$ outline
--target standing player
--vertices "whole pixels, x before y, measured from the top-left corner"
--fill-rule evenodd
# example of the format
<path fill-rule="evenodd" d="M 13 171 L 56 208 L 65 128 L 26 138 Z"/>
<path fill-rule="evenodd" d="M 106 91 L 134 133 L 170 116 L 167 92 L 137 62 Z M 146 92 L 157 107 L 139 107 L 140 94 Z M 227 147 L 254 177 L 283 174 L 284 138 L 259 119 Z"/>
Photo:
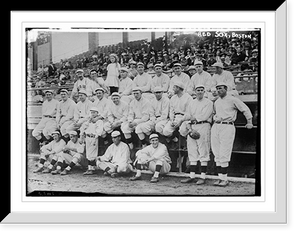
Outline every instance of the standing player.
<path fill-rule="evenodd" d="M 180 128 L 180 134 L 185 137 L 187 136 L 187 144 L 188 156 L 190 164 L 190 178 L 181 180 L 182 183 L 190 183 L 196 181 L 195 176 L 197 161 L 200 161 L 201 165 L 201 178 L 197 182 L 197 184 L 204 184 L 205 182 L 208 161 L 210 160 L 210 139 L 211 127 L 213 108 L 213 102 L 205 97 L 204 99 L 205 89 L 205 85 L 197 85 L 195 89 L 196 95 L 196 99 L 194 99 L 188 107 L 186 114 L 185 112 L 184 120 L 185 120 Z M 195 131 L 200 135 L 200 139 L 194 139 L 191 133 Z"/>
<path fill-rule="evenodd" d="M 69 134 L 67 132 L 67 127 L 71 125 L 74 118 L 75 108 L 76 110 L 76 105 L 74 101 L 69 98 L 68 97 L 68 93 L 69 93 L 67 89 L 61 89 L 60 92 L 61 100 L 59 103 L 56 115 L 56 119 L 58 130 L 59 128 L 63 139 L 64 139 L 66 143 L 69 138 Z"/>
<path fill-rule="evenodd" d="M 111 137 L 112 135 L 112 138 L 113 144 L 110 145 L 105 152 L 105 154 L 97 157 L 97 167 L 104 171 L 104 175 L 109 175 L 112 177 L 116 177 L 121 173 L 128 173 L 132 171 L 133 169 L 132 164 L 131 166 L 130 152 L 129 148 L 127 144 L 121 141 L 121 133 L 118 131 L 113 131 Z"/>
<path fill-rule="evenodd" d="M 53 139 L 51 142 L 46 145 L 42 146 L 41 150 L 39 151 L 41 152 L 38 167 L 39 168 L 33 171 L 35 173 L 39 172 L 46 173 L 50 173 L 53 169 L 53 167 L 56 163 L 58 159 L 58 155 L 63 149 L 66 144 L 64 140 L 62 139 L 59 131 L 53 131 L 52 133 Z M 45 168 L 45 163 L 47 160 L 51 163 L 46 167 Z"/>
<path fill-rule="evenodd" d="M 211 141 L 212 151 L 215 157 L 216 166 L 219 178 L 219 180 L 213 184 L 219 186 L 228 186 L 228 181 L 227 176 L 229 164 L 235 136 L 235 129 L 234 122 L 236 119 L 238 110 L 243 113 L 247 121 L 246 128 L 251 129 L 253 128 L 252 115 L 250 110 L 247 105 L 237 98 L 227 93 L 227 84 L 220 82 L 216 87 L 219 97 L 214 104 L 214 114 L 213 118 L 214 122 L 211 132 Z"/>
<path fill-rule="evenodd" d="M 157 183 L 159 180 L 159 174 L 166 174 L 170 171 L 171 167 L 170 162 L 171 164 L 171 159 L 168 153 L 167 147 L 163 144 L 159 142 L 159 138 L 158 134 L 151 134 L 150 136 L 150 140 L 151 144 L 141 150 L 137 151 L 136 156 L 136 163 L 137 171 L 135 176 L 130 178 L 130 181 L 140 180 L 141 178 L 141 169 L 142 165 L 147 165 L 149 170 L 153 172 L 153 175 L 150 181 L 152 183 Z"/>
<path fill-rule="evenodd" d="M 42 107 L 42 118 L 38 124 L 34 129 L 32 132 L 33 137 L 34 137 L 39 141 L 41 146 L 46 144 L 47 143 L 52 139 L 51 136 L 52 132 L 56 130 L 57 129 L 56 116 L 57 110 L 59 103 L 57 100 L 53 99 L 53 93 L 50 89 L 45 91 L 45 97 L 47 99 L 43 102 Z M 43 137 L 42 135 L 44 135 L 44 139 Z"/>
<path fill-rule="evenodd" d="M 85 175 L 89 175 L 94 174 L 96 163 L 96 158 L 98 155 L 98 138 L 103 132 L 103 121 L 101 120 L 96 120 L 94 119 L 98 116 L 99 110 L 95 107 L 90 108 L 91 116 L 88 121 L 87 121 L 83 124 L 81 129 L 80 136 L 85 138 L 86 150 L 86 157 L 88 160 L 88 170 L 83 174 Z"/>

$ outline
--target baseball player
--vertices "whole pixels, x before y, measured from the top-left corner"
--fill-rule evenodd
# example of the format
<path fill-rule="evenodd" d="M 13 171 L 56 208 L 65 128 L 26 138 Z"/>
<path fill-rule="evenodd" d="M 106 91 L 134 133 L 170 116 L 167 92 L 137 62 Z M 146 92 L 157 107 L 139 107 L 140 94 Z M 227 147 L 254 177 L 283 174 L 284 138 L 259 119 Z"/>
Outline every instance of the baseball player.
<path fill-rule="evenodd" d="M 215 72 L 213 76 L 212 77 L 212 87 L 217 85 L 217 84 L 222 82 L 226 84 L 227 86 L 227 90 L 228 90 L 227 94 L 230 94 L 234 96 L 238 95 L 238 92 L 237 92 L 233 74 L 229 71 L 225 70 L 222 62 L 217 62 L 212 65 L 214 68 L 215 66 Z"/>
<path fill-rule="evenodd" d="M 90 88 L 88 89 L 91 90 L 93 92 L 93 96 L 90 96 L 89 99 L 93 102 L 94 102 L 96 98 L 95 94 L 95 90 L 100 87 L 104 89 L 104 93 L 107 95 L 108 95 L 109 89 L 105 84 L 105 82 L 103 78 L 102 77 L 98 77 L 97 72 L 95 69 L 92 69 L 90 72 L 90 81 L 91 83 L 89 85 Z"/>
<path fill-rule="evenodd" d="M 36 173 L 39 172 L 46 173 L 50 173 L 52 170 L 58 159 L 58 155 L 63 149 L 66 144 L 64 140 L 62 139 L 59 131 L 53 131 L 52 133 L 53 139 L 51 142 L 46 145 L 42 146 L 40 150 L 40 157 L 38 167 L 37 169 L 32 172 Z M 47 167 L 45 167 L 45 163 L 47 160 L 51 162 L 50 163 Z"/>
<path fill-rule="evenodd" d="M 168 91 L 168 97 L 170 98 L 174 95 L 174 91 L 173 88 L 176 81 L 180 81 L 184 86 L 184 92 L 188 92 L 191 96 L 192 92 L 191 81 L 189 76 L 186 73 L 182 72 L 182 65 L 179 63 L 174 63 L 172 68 L 175 74 L 171 79 Z"/>
<path fill-rule="evenodd" d="M 120 99 L 121 98 L 119 93 L 115 92 L 111 94 L 111 98 L 112 102 L 110 105 L 108 109 L 107 117 L 107 121 L 104 124 L 104 131 L 109 134 L 111 134 L 113 130 L 118 130 L 121 128 L 121 124 L 125 122 L 128 115 L 129 110 L 129 106 L 125 102 Z"/>
<path fill-rule="evenodd" d="M 153 110 L 154 112 L 152 117 L 151 118 L 151 119 L 155 125 L 155 131 L 160 134 L 163 135 L 163 130 L 167 123 L 168 123 L 170 105 L 170 101 L 167 96 L 163 96 L 163 92 L 164 92 L 163 88 L 159 86 L 158 86 L 153 89 L 154 93 L 156 99 L 152 101 Z"/>
<path fill-rule="evenodd" d="M 32 134 L 40 143 L 40 145 L 43 145 L 47 143 L 52 139 L 51 136 L 52 132 L 56 130 L 57 129 L 56 116 L 58 106 L 59 102 L 57 100 L 53 99 L 53 91 L 49 90 L 45 90 L 45 100 L 42 105 L 42 118 L 35 128 L 33 129 Z"/>
<path fill-rule="evenodd" d="M 133 97 L 131 94 L 132 94 L 133 83 L 132 79 L 128 77 L 128 69 L 124 67 L 123 67 L 121 68 L 120 69 L 120 76 L 119 89 L 119 93 L 120 95 L 122 100 L 128 104 L 132 101 Z"/>
<path fill-rule="evenodd" d="M 133 80 L 138 74 L 137 70 L 136 68 L 137 64 L 134 60 L 130 59 L 128 63 L 129 63 L 128 76 L 129 78 Z"/>
<path fill-rule="evenodd" d="M 219 97 L 214 104 L 214 114 L 213 119 L 214 123 L 212 127 L 211 134 L 211 142 L 212 152 L 213 152 L 219 178 L 214 184 L 218 186 L 227 186 L 228 184 L 227 176 L 229 164 L 231 158 L 231 154 L 235 136 L 235 129 L 234 122 L 236 119 L 238 110 L 243 113 L 247 121 L 246 128 L 251 130 L 253 127 L 252 118 L 252 114 L 248 106 L 239 99 L 227 93 L 227 84 L 220 82 L 216 87 Z"/>
<path fill-rule="evenodd" d="M 112 177 L 116 177 L 121 173 L 128 173 L 133 171 L 133 168 L 131 164 L 130 153 L 130 152 L 129 148 L 127 144 L 121 141 L 121 133 L 118 131 L 113 131 L 111 135 L 113 143 L 108 147 L 104 154 L 105 155 L 99 156 L 97 158 L 97 167 L 104 171 L 104 175 L 109 175 Z"/>
<path fill-rule="evenodd" d="M 73 123 L 70 123 L 72 124 L 68 126 L 66 130 L 68 134 L 72 131 L 80 130 L 82 124 L 88 120 L 90 115 L 90 109 L 93 105 L 91 101 L 87 99 L 87 92 L 84 90 L 80 90 L 78 94 L 79 94 L 79 100 L 80 100 L 76 105 Z"/>
<path fill-rule="evenodd" d="M 98 115 L 96 119 L 100 119 L 104 122 L 101 124 L 103 124 L 107 121 L 108 109 L 111 103 L 111 101 L 104 96 L 105 90 L 105 89 L 99 87 L 95 89 L 96 98 L 94 102 L 93 103 L 93 107 L 96 107 L 98 110 Z M 99 135 L 104 139 L 105 143 L 107 143 L 107 135 L 106 131 L 102 128 L 102 134 Z"/>
<path fill-rule="evenodd" d="M 146 144 L 146 136 L 144 135 L 150 135 L 151 131 L 155 128 L 154 127 L 153 121 L 150 120 L 150 115 L 152 107 L 151 106 L 150 102 L 146 99 L 142 97 L 142 93 L 141 88 L 137 87 L 133 89 L 133 94 L 135 98 L 130 104 L 129 107 L 129 111 L 127 119 L 128 120 L 121 125 L 121 129 L 124 134 L 124 136 L 128 145 L 129 145 L 130 149 L 133 149 L 132 137 L 131 133 L 134 131 L 138 136 L 143 146 L 144 145 Z"/>
<path fill-rule="evenodd" d="M 192 101 L 193 100 L 191 96 L 187 93 L 184 92 L 185 85 L 180 81 L 175 81 L 173 86 L 175 95 L 170 99 L 170 103 L 169 120 L 163 130 L 163 135 L 167 137 L 167 142 L 168 142 L 173 139 L 174 142 L 177 142 L 178 140 L 177 136 L 179 135 L 178 130 L 181 125 L 183 121 L 184 115 L 186 112 L 189 105 Z"/>
<path fill-rule="evenodd" d="M 88 160 L 88 170 L 83 174 L 85 175 L 89 175 L 94 174 L 96 163 L 96 158 L 98 155 L 98 138 L 103 132 L 103 121 L 101 120 L 95 120 L 99 113 L 98 108 L 94 107 L 90 108 L 91 116 L 88 121 L 87 121 L 82 125 L 82 129 L 80 131 L 80 137 L 84 138 L 85 139 L 86 157 Z"/>
<path fill-rule="evenodd" d="M 67 175 L 76 164 L 84 164 L 84 160 L 86 160 L 84 155 L 84 151 L 85 149 L 84 144 L 80 143 L 78 137 L 78 135 L 76 131 L 71 131 L 69 135 L 70 136 L 70 140 L 63 149 L 58 155 L 58 159 L 57 163 L 56 170 L 52 171 L 51 174 L 56 175 L 56 174 Z"/>
<path fill-rule="evenodd" d="M 137 171 L 135 176 L 130 178 L 130 181 L 140 180 L 141 178 L 141 169 L 142 165 L 147 165 L 149 170 L 153 172 L 154 173 L 150 181 L 152 183 L 157 183 L 159 180 L 159 174 L 166 174 L 170 171 L 171 167 L 170 162 L 171 164 L 171 159 L 168 152 L 167 147 L 163 144 L 159 142 L 159 138 L 158 134 L 151 134 L 150 137 L 150 142 L 151 144 L 140 150 L 136 152 L 136 163 Z"/>
<path fill-rule="evenodd" d="M 91 84 L 91 80 L 90 79 L 83 76 L 84 71 L 82 69 L 78 69 L 77 71 L 76 69 L 76 74 L 77 80 L 74 84 L 73 89 L 71 93 L 71 99 L 74 99 L 74 96 L 79 93 L 80 90 L 85 90 L 88 97 L 91 97 L 93 92 Z"/>
<path fill-rule="evenodd" d="M 151 92 L 151 85 L 152 77 L 144 71 L 144 65 L 142 62 L 138 62 L 140 63 L 137 63 L 137 68 L 138 74 L 133 80 L 133 88 L 138 87 L 140 88 L 144 98 L 148 99 L 149 101 L 153 99 L 154 99 L 154 95 Z"/>
<path fill-rule="evenodd" d="M 61 89 L 60 91 L 61 101 L 59 102 L 57 111 L 56 115 L 56 119 L 58 130 L 59 128 L 63 139 L 67 142 L 69 138 L 69 134 L 67 132 L 67 127 L 69 127 L 72 123 L 73 118 L 74 120 L 74 115 L 76 107 L 76 106 L 75 102 L 71 99 L 67 97 L 69 93 L 67 89 Z"/>
<path fill-rule="evenodd" d="M 205 89 L 205 85 L 198 85 L 195 87 L 196 97 L 189 105 L 184 117 L 184 121 L 180 127 L 179 131 L 182 136 L 187 137 L 187 147 L 190 166 L 190 178 L 182 180 L 181 179 L 181 183 L 190 183 L 196 181 L 195 176 L 197 161 L 200 161 L 201 165 L 201 173 L 200 178 L 197 182 L 197 184 L 204 184 L 205 182 L 208 161 L 210 160 L 210 139 L 211 127 L 213 108 L 213 102 L 205 97 L 204 99 Z M 200 136 L 200 138 L 193 137 L 193 132 L 196 131 Z"/>
<path fill-rule="evenodd" d="M 197 85 L 204 85 L 205 87 L 205 92 L 206 92 L 204 96 L 207 98 L 212 86 L 212 80 L 211 75 L 207 72 L 203 70 L 203 65 L 202 61 L 196 60 L 194 66 L 195 64 L 195 66 L 197 73 L 192 76 L 191 79 L 192 88 L 193 94 L 192 94 L 193 96 L 196 95 L 195 90 Z"/>
<path fill-rule="evenodd" d="M 162 88 L 164 93 L 167 93 L 169 88 L 170 82 L 170 77 L 166 74 L 162 72 L 162 65 L 160 64 L 155 64 L 154 67 L 155 71 L 155 75 L 152 80 L 151 87 L 151 91 L 154 92 L 154 88 L 156 87 L 160 87 Z"/>

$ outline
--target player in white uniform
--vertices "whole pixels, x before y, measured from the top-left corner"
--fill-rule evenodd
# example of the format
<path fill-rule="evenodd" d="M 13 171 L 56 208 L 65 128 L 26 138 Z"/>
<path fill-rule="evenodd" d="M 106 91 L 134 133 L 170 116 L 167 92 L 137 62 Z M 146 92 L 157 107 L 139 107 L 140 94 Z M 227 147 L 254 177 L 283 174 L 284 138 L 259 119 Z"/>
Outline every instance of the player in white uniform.
<path fill-rule="evenodd" d="M 174 63 L 172 68 L 175 74 L 171 79 L 168 91 L 168 97 L 170 98 L 174 95 L 174 91 L 173 89 L 175 82 L 179 81 L 180 82 L 184 85 L 184 89 L 183 87 L 184 92 L 188 92 L 191 96 L 192 92 L 192 89 L 191 82 L 190 78 L 186 73 L 182 72 L 182 65 L 179 63 Z"/>
<path fill-rule="evenodd" d="M 32 134 L 40 143 L 40 145 L 43 145 L 47 143 L 52 139 L 51 136 L 52 132 L 56 130 L 57 129 L 56 116 L 57 110 L 59 103 L 60 102 L 54 99 L 53 98 L 53 93 L 50 89 L 45 91 L 45 96 L 46 100 L 43 102 L 42 107 L 42 118 L 35 128 L 33 129 Z M 44 139 L 42 135 L 42 133 L 44 135 Z"/>
<path fill-rule="evenodd" d="M 161 87 L 164 93 L 167 93 L 170 85 L 170 77 L 166 74 L 162 72 L 162 65 L 160 64 L 155 64 L 154 68 L 155 70 L 156 75 L 153 77 L 151 85 L 151 90 L 154 94 L 154 88 L 157 87 Z"/>
<path fill-rule="evenodd" d="M 103 121 L 99 119 L 95 119 L 98 115 L 99 113 L 98 108 L 94 107 L 93 106 L 90 110 L 91 116 L 82 126 L 82 128 L 80 132 L 80 137 L 84 137 L 85 143 L 86 153 L 86 157 L 88 161 L 88 170 L 83 174 L 85 175 L 89 175 L 94 174 L 96 163 L 96 158 L 98 155 L 98 138 L 103 132 Z"/>
<path fill-rule="evenodd" d="M 76 77 L 78 78 L 76 82 L 74 84 L 73 89 L 71 93 L 71 99 L 74 99 L 74 96 L 78 94 L 80 90 L 85 90 L 88 97 L 91 97 L 93 94 L 93 90 L 91 85 L 91 81 L 90 79 L 83 76 L 83 72 L 85 72 L 81 69 L 78 69 L 76 72 Z M 76 100 L 75 102 L 77 102 Z"/>
<path fill-rule="evenodd" d="M 56 120 L 58 129 L 60 129 L 61 134 L 64 140 L 67 141 L 69 137 L 69 135 L 67 132 L 67 127 L 71 125 L 74 118 L 75 108 L 76 110 L 76 105 L 74 101 L 68 97 L 69 92 L 68 91 L 67 89 L 61 89 L 60 91 L 60 95 L 62 100 L 59 103 L 56 115 Z"/>
<path fill-rule="evenodd" d="M 82 124 L 88 120 L 90 115 L 90 109 L 93 105 L 91 101 L 88 99 L 87 98 L 87 92 L 84 90 L 80 90 L 79 93 L 79 100 L 80 100 L 76 105 L 73 122 L 68 126 L 66 130 L 68 134 L 72 131 L 80 130 Z"/>
<path fill-rule="evenodd" d="M 217 62 L 212 65 L 213 66 L 215 67 L 215 72 L 213 76 L 212 77 L 212 87 L 213 87 L 220 83 L 225 83 L 227 86 L 227 94 L 233 95 L 234 96 L 238 95 L 238 92 L 237 92 L 233 74 L 230 71 L 224 70 L 224 67 L 222 62 Z"/>
<path fill-rule="evenodd" d="M 211 143 L 212 151 L 214 155 L 219 179 L 214 185 L 223 186 L 227 186 L 228 184 L 227 176 L 229 164 L 235 136 L 235 130 L 234 122 L 236 119 L 238 110 L 243 113 L 247 121 L 246 128 L 251 130 L 253 127 L 252 118 L 252 114 L 250 110 L 246 104 L 239 99 L 227 93 L 227 84 L 221 82 L 216 86 L 219 96 L 219 98 L 215 101 L 214 106 L 214 114 L 213 118 L 214 122 L 211 132 Z"/>
<path fill-rule="evenodd" d="M 151 105 L 152 104 L 154 112 L 152 118 L 150 119 L 154 122 L 155 126 L 155 131 L 160 134 L 163 135 L 163 130 L 169 120 L 169 117 L 170 101 L 167 96 L 163 96 L 163 92 L 164 92 L 163 88 L 159 86 L 158 86 L 153 89 L 156 99 L 152 101 Z"/>
<path fill-rule="evenodd" d="M 130 178 L 131 181 L 139 180 L 141 179 L 141 175 L 142 165 L 144 165 L 148 166 L 148 169 L 154 173 L 150 181 L 152 183 L 157 183 L 159 180 L 159 174 L 167 174 L 171 169 L 171 159 L 168 152 L 167 147 L 163 144 L 159 142 L 159 138 L 158 134 L 151 134 L 150 136 L 150 140 L 151 144 L 140 150 L 136 152 L 136 163 L 137 171 L 135 176 Z"/>
<path fill-rule="evenodd" d="M 132 172 L 133 170 L 131 163 L 132 162 L 130 158 L 130 152 L 129 148 L 127 144 L 121 141 L 121 133 L 118 131 L 113 131 L 111 135 L 113 143 L 108 147 L 104 154 L 105 155 L 99 156 L 97 158 L 97 167 L 104 171 L 104 175 L 110 175 L 111 177 L 115 177 L 119 175 L 119 174 Z"/>
<path fill-rule="evenodd" d="M 118 91 L 121 97 L 121 101 L 122 100 L 128 104 L 132 101 L 133 97 L 132 95 L 133 83 L 132 79 L 128 77 L 128 69 L 123 67 L 120 70 L 120 78 L 119 87 L 119 91 Z"/>
<path fill-rule="evenodd" d="M 201 176 L 197 183 L 198 184 L 204 184 L 206 176 L 208 162 L 210 159 L 210 141 L 211 127 L 213 108 L 213 102 L 205 97 L 204 99 L 205 89 L 205 85 L 197 85 L 195 89 L 196 97 L 189 105 L 184 117 L 184 121 L 181 126 L 179 131 L 182 136 L 187 137 L 187 144 L 188 156 L 190 164 L 190 178 L 181 180 L 182 183 L 190 183 L 196 181 L 195 176 L 197 161 L 200 161 L 201 165 Z M 197 140 L 188 135 L 192 130 L 196 131 L 200 134 L 200 138 Z"/>
<path fill-rule="evenodd" d="M 151 92 L 151 89 L 152 77 L 144 71 L 144 65 L 142 62 L 138 62 L 140 63 L 137 63 L 137 68 L 138 74 L 133 80 L 133 88 L 139 87 L 141 90 L 144 98 L 148 99 L 150 102 L 153 98 L 154 100 L 154 96 Z"/>
<path fill-rule="evenodd" d="M 182 82 L 178 81 L 175 81 L 173 87 L 175 95 L 170 99 L 170 105 L 169 120 L 163 130 L 163 135 L 167 137 L 167 142 L 169 142 L 172 138 L 174 142 L 177 142 L 179 133 L 178 130 L 181 125 L 183 121 L 184 115 L 186 112 L 189 105 L 192 101 L 193 100 L 191 96 L 187 93 L 184 92 L 184 88 L 185 86 Z"/>
<path fill-rule="evenodd" d="M 111 134 L 115 129 L 120 130 L 121 128 L 122 122 L 123 124 L 126 120 L 128 115 L 129 110 L 129 106 L 125 102 L 120 99 L 120 97 L 119 93 L 115 92 L 111 95 L 112 104 L 111 102 L 108 111 L 107 120 L 104 124 L 104 129 L 106 133 Z"/>
<path fill-rule="evenodd" d="M 83 161 L 86 161 L 84 153 L 85 149 L 84 144 L 79 142 L 78 135 L 76 131 L 71 131 L 69 135 L 70 136 L 70 140 L 60 153 L 58 155 L 58 159 L 57 163 L 56 170 L 52 171 L 51 174 L 56 175 L 56 174 L 67 175 L 76 164 L 83 164 L 87 163 Z"/>
<path fill-rule="evenodd" d="M 196 60 L 194 66 L 195 64 L 195 66 L 197 73 L 192 76 L 191 79 L 192 88 L 193 94 L 194 95 L 196 94 L 195 91 L 197 85 L 204 85 L 205 87 L 205 95 L 204 95 L 206 98 L 210 96 L 207 95 L 209 94 L 212 86 L 212 79 L 211 74 L 203 70 L 203 65 L 202 61 Z"/>
<path fill-rule="evenodd" d="M 36 173 L 39 172 L 46 173 L 50 173 L 52 170 L 58 159 L 58 155 L 63 149 L 66 144 L 64 140 L 62 139 L 59 131 L 53 131 L 52 133 L 53 139 L 51 142 L 46 145 L 42 146 L 40 150 L 40 156 L 38 166 L 38 168 L 32 172 Z M 45 163 L 47 160 L 51 163 L 49 165 L 45 167 Z"/>
<path fill-rule="evenodd" d="M 128 145 L 129 145 L 130 149 L 133 149 L 132 137 L 131 133 L 134 131 L 138 136 L 143 145 L 147 144 L 146 143 L 146 135 L 150 135 L 151 131 L 154 129 L 154 125 L 153 121 L 150 120 L 151 112 L 152 107 L 151 106 L 150 102 L 142 96 L 142 92 L 140 88 L 138 87 L 137 87 L 133 89 L 133 94 L 135 98 L 130 104 L 129 109 L 128 118 L 127 116 L 127 121 L 125 122 L 121 125 L 121 129 L 124 134 L 124 136 Z"/>

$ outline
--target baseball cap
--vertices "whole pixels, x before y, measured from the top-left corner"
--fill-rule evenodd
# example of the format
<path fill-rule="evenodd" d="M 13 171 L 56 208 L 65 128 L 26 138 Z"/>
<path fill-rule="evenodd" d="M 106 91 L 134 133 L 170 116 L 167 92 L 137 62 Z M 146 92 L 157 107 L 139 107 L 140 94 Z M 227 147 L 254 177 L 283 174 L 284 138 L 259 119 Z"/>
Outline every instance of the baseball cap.
<path fill-rule="evenodd" d="M 75 135 L 78 136 L 78 133 L 75 131 L 71 131 L 67 134 L 71 135 Z"/>
<path fill-rule="evenodd" d="M 158 134 L 154 133 L 150 135 L 149 140 L 153 139 L 154 138 L 159 138 Z"/>
<path fill-rule="evenodd" d="M 85 94 L 87 97 L 87 93 L 86 90 L 81 89 L 78 93 L 79 94 Z"/>
<path fill-rule="evenodd" d="M 99 113 L 99 111 L 97 107 L 92 107 L 91 106 L 90 111 L 95 111 Z"/>
<path fill-rule="evenodd" d="M 175 81 L 174 85 L 179 87 L 183 89 L 185 88 L 184 82 L 183 84 L 182 82 L 177 80 L 178 81 Z"/>
<path fill-rule="evenodd" d="M 217 62 L 212 65 L 213 67 L 217 67 L 224 68 L 223 63 L 219 62 Z"/>
<path fill-rule="evenodd" d="M 118 131 L 113 131 L 111 134 L 112 139 L 113 138 L 121 135 L 122 134 Z"/>

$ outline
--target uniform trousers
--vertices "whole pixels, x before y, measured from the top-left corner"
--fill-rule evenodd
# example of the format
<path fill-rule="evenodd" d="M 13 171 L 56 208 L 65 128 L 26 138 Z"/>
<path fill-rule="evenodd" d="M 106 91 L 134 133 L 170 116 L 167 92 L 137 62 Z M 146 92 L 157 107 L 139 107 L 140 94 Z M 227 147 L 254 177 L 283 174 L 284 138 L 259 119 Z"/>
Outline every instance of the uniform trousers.
<path fill-rule="evenodd" d="M 226 124 L 218 124 L 214 123 L 212 127 L 211 134 L 211 145 L 213 153 L 215 157 L 214 159 L 217 165 L 218 166 L 222 166 L 219 164 L 226 162 L 230 162 L 233 145 L 235 136 L 235 133 L 236 129 L 234 125 Z"/>
<path fill-rule="evenodd" d="M 96 165 L 97 165 L 98 168 L 104 171 L 108 168 L 109 168 L 108 173 L 128 173 L 134 170 L 131 164 L 129 163 L 113 163 L 106 161 L 97 161 Z"/>
<path fill-rule="evenodd" d="M 168 121 L 163 130 L 163 135 L 169 137 L 171 136 L 176 129 L 176 128 L 171 126 L 172 122 L 173 121 Z M 175 119 L 174 122 L 177 123 L 182 120 L 183 116 L 184 115 L 179 114 L 177 115 L 175 115 Z"/>
<path fill-rule="evenodd" d="M 154 122 L 149 120 L 149 121 L 144 122 L 139 124 L 136 126 L 132 128 L 129 127 L 129 122 L 126 122 L 122 123 L 121 128 L 122 132 L 125 134 L 131 134 L 134 130 L 136 134 L 145 133 L 149 133 L 153 130 L 155 125 Z"/>
<path fill-rule="evenodd" d="M 32 132 L 32 135 L 35 137 L 39 137 L 42 132 L 44 136 L 47 137 L 51 136 L 52 132 L 56 130 L 57 128 L 57 124 L 55 118 L 53 118 L 43 117 L 38 124 L 34 129 Z"/>

